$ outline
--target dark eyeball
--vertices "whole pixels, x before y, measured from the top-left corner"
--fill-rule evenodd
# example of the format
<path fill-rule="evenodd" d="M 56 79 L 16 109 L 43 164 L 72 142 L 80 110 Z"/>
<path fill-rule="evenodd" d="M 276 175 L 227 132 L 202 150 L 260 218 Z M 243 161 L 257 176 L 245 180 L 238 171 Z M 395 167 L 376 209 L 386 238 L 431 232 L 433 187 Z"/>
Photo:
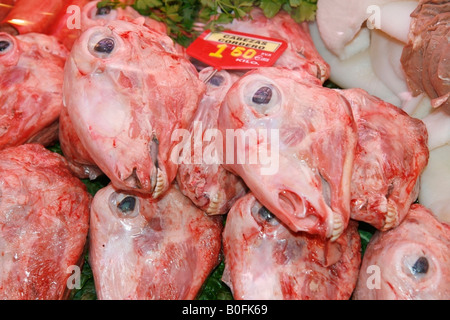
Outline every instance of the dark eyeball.
<path fill-rule="evenodd" d="M 139 199 L 132 195 L 123 194 L 118 192 L 115 192 L 111 194 L 109 201 L 109 205 L 111 209 L 118 217 L 123 218 L 132 218 L 136 217 L 139 213 Z"/>
<path fill-rule="evenodd" d="M 108 5 L 102 7 L 98 7 L 92 3 L 92 7 L 88 15 L 90 19 L 95 20 L 107 20 L 109 21 L 116 20 L 118 15 L 117 10 L 113 9 L 112 7 Z"/>
<path fill-rule="evenodd" d="M 260 224 L 268 224 L 274 226 L 279 224 L 278 220 L 267 208 L 263 206 L 258 202 L 256 201 L 251 210 L 253 218 Z"/>
<path fill-rule="evenodd" d="M 12 47 L 12 43 L 9 41 L 5 40 L 1 40 L 0 43 L 0 54 L 4 54 L 5 53 Z"/>
<path fill-rule="evenodd" d="M 411 268 L 411 270 L 414 275 L 425 274 L 427 273 L 429 268 L 429 264 L 427 258 L 423 256 L 419 258 L 418 258 L 414 264 Z"/>
<path fill-rule="evenodd" d="M 99 27 L 96 31 L 92 33 L 88 41 L 88 49 L 91 54 L 95 57 L 101 59 L 106 59 L 112 56 L 119 47 L 120 43 L 120 39 L 117 41 L 115 37 L 108 28 Z"/>
<path fill-rule="evenodd" d="M 225 80 L 223 76 L 219 75 L 214 75 L 209 81 L 210 84 L 217 87 L 221 86 L 224 81 Z"/>
<path fill-rule="evenodd" d="M 134 211 L 136 203 L 136 198 L 131 196 L 126 196 L 117 206 L 117 207 L 120 211 L 124 213 L 128 213 Z"/>
<path fill-rule="evenodd" d="M 103 6 L 105 7 L 97 8 L 96 15 L 97 16 L 102 16 L 110 14 L 111 10 L 112 10 L 111 6 Z"/>
<path fill-rule="evenodd" d="M 274 83 L 272 83 L 270 79 L 264 79 L 257 78 L 255 79 L 249 79 L 248 83 L 242 90 L 246 104 L 255 110 L 260 114 L 267 115 L 275 111 L 281 105 L 282 99 L 281 92 Z"/>
<path fill-rule="evenodd" d="M 272 98 L 272 90 L 271 88 L 267 86 L 262 86 L 264 87 L 261 87 L 253 94 L 252 101 L 253 102 L 257 104 L 269 104 Z"/>
<path fill-rule="evenodd" d="M 106 38 L 102 39 L 95 44 L 94 49 L 96 52 L 101 53 L 109 54 L 113 51 L 115 46 L 115 42 L 114 39 L 110 38 Z"/>

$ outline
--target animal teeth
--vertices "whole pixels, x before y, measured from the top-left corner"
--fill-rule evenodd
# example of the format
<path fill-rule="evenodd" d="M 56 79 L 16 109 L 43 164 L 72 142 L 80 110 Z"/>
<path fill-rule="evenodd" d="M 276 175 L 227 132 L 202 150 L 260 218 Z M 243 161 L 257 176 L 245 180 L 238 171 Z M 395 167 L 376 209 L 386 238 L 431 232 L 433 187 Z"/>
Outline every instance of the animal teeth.
<path fill-rule="evenodd" d="M 332 234 L 330 239 L 332 243 L 333 242 L 336 240 L 337 240 L 344 230 L 344 224 L 341 217 L 339 215 L 335 214 L 333 220 L 333 229 Z"/>
<path fill-rule="evenodd" d="M 213 197 L 210 198 L 210 202 L 208 207 L 206 211 L 206 213 L 210 215 L 214 215 L 217 214 L 219 205 L 220 201 L 221 203 L 221 198 L 220 194 L 216 193 L 215 193 Z"/>
<path fill-rule="evenodd" d="M 388 230 L 394 227 L 398 222 L 398 216 L 397 207 L 389 200 L 388 199 L 387 209 L 387 213 L 385 219 L 384 224 L 381 230 L 384 231 Z"/>
<path fill-rule="evenodd" d="M 158 198 L 161 194 L 165 187 L 165 178 L 163 173 L 161 170 L 157 169 L 157 179 L 155 187 L 153 191 L 152 196 L 154 199 Z"/>

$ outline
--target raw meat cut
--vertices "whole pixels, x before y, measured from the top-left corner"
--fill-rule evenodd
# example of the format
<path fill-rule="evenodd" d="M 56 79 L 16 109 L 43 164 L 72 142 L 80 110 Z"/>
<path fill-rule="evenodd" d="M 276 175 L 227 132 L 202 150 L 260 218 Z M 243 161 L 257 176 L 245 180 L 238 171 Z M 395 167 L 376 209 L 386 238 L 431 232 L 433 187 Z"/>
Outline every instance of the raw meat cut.
<path fill-rule="evenodd" d="M 82 15 L 81 17 L 82 8 L 87 4 L 91 2 L 88 0 L 69 0 L 65 1 L 65 5 L 59 13 L 52 24 L 48 27 L 47 34 L 54 36 L 61 42 L 65 45 L 69 51 L 73 45 L 74 41 L 81 35 L 81 31 L 82 26 L 81 21 Z"/>
<path fill-rule="evenodd" d="M 225 214 L 234 202 L 246 193 L 246 186 L 240 178 L 221 167 L 223 162 L 222 142 L 216 133 L 220 106 L 229 88 L 240 76 L 223 70 L 216 73 L 207 83 L 206 92 L 201 101 L 189 129 L 190 137 L 183 148 L 177 175 L 177 181 L 181 191 L 192 200 L 194 204 L 207 213 L 212 215 L 217 214 Z M 199 74 L 200 79 L 205 80 L 212 74 L 214 68 L 208 67 L 203 69 Z"/>
<path fill-rule="evenodd" d="M 417 198 L 419 190 L 419 178 L 427 164 L 429 155 L 427 143 L 428 137 L 426 126 L 421 120 L 411 117 L 405 112 L 397 107 L 369 94 L 361 89 L 348 89 L 339 91 L 350 103 L 357 126 L 358 142 L 353 168 L 351 187 L 351 218 L 360 221 L 366 222 L 381 230 L 387 230 L 400 224 L 406 215 L 410 206 Z"/>
<path fill-rule="evenodd" d="M 37 32 L 38 33 L 46 33 L 49 29 L 49 28 L 69 1 L 70 0 L 42 0 L 38 1 L 34 0 L 16 0 L 12 9 L 4 19 L 0 23 L 0 32 L 7 32 L 14 35 Z"/>
<path fill-rule="evenodd" d="M 168 36 L 152 31 L 141 24 L 117 20 L 103 26 L 93 27 L 84 32 L 75 42 L 65 67 L 64 98 L 68 113 L 76 133 L 88 153 L 97 165 L 110 179 L 115 187 L 130 190 L 135 189 L 143 193 L 151 193 L 156 198 L 169 188 L 176 175 L 177 164 L 170 159 L 171 149 L 177 141 L 172 141 L 172 132 L 177 129 L 187 128 L 197 108 L 199 102 L 205 90 L 205 85 L 199 78 L 194 66 L 186 59 L 177 53 L 172 41 Z"/>
<path fill-rule="evenodd" d="M 0 6 L 0 21 L 4 21 L 3 20 L 8 14 L 13 7 L 15 0 L 3 0 Z"/>
<path fill-rule="evenodd" d="M 76 134 L 66 108 L 62 108 L 59 119 L 59 141 L 62 152 L 67 161 L 72 172 L 78 177 L 82 179 L 89 178 L 91 181 L 102 175 L 102 173 L 82 144 L 80 140 Z"/>
<path fill-rule="evenodd" d="M 68 52 L 63 45 L 58 42 L 56 38 L 42 34 L 32 33 L 16 36 L 12 36 L 6 33 L 0 33 L 0 149 L 7 147 L 16 146 L 28 142 L 38 142 L 46 145 L 56 140 L 58 136 L 57 123 L 62 106 L 63 71 L 65 62 Z"/>
<path fill-rule="evenodd" d="M 376 232 L 367 246 L 363 259 L 357 285 L 353 298 L 357 300 L 449 300 L 450 293 L 450 225 L 438 222 L 430 210 L 418 204 L 413 204 L 405 220 L 397 227 L 385 232 Z"/>
<path fill-rule="evenodd" d="M 420 0 L 416 10 L 411 14 L 412 20 L 409 35 L 409 40 L 402 53 L 401 62 L 406 75 L 408 85 L 415 96 L 425 92 L 432 100 L 433 107 L 443 106 L 450 111 L 450 45 L 449 41 L 450 33 L 450 2 L 447 0 Z"/>
<path fill-rule="evenodd" d="M 260 204 L 251 193 L 237 201 L 228 214 L 223 236 L 225 260 L 225 267 L 223 279 L 232 289 L 234 299 L 262 300 L 287 299 L 317 300 L 330 299 L 349 299 L 356 285 L 361 258 L 360 251 L 360 239 L 357 229 L 357 223 L 352 220 L 342 235 L 334 242 L 302 232 L 295 233 L 282 224 L 279 220 Z"/>
<path fill-rule="evenodd" d="M 322 86 L 319 79 L 304 71 L 273 67 L 258 69 L 247 73 L 230 88 L 220 109 L 219 128 L 224 136 L 225 168 L 240 176 L 258 200 L 293 231 L 304 231 L 336 240 L 346 227 L 350 217 L 350 184 L 353 161 L 357 138 L 356 128 L 348 101 L 336 91 Z"/>
<path fill-rule="evenodd" d="M 84 249 L 88 233 L 89 223 L 89 208 L 91 197 L 82 182 L 71 174 L 63 157 L 47 150 L 40 144 L 26 144 L 0 151 L 0 299 L 15 300 L 50 300 L 67 298 L 69 291 L 70 277 L 74 268 L 82 262 Z"/>
<path fill-rule="evenodd" d="M 156 202 L 148 195 L 140 195 L 118 191 L 110 185 L 96 192 L 91 209 L 90 250 L 90 262 L 94 276 L 97 295 L 101 300 L 134 299 L 141 300 L 148 299 L 163 300 L 186 299 L 194 299 L 203 283 L 219 261 L 221 247 L 222 217 L 210 217 L 196 207 L 173 185 L 166 194 Z"/>
<path fill-rule="evenodd" d="M 144 25 L 153 31 L 165 34 L 167 33 L 167 28 L 165 24 L 145 16 L 140 15 L 137 11 L 130 6 L 113 8 L 110 6 L 104 6 L 98 9 L 98 3 L 101 1 L 91 1 L 85 5 L 82 10 L 81 21 L 81 29 L 84 31 L 94 26 L 107 25 L 110 21 L 117 20 L 133 21 L 138 18 L 144 19 Z"/>

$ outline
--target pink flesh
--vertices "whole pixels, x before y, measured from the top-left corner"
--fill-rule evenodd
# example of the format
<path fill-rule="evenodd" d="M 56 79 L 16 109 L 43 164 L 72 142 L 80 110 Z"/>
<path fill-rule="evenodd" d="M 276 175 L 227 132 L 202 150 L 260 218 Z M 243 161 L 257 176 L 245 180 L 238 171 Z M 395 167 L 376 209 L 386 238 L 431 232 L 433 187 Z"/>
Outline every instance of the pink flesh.
<path fill-rule="evenodd" d="M 191 152 L 184 152 L 183 163 L 178 166 L 177 181 L 181 191 L 187 196 L 201 209 L 209 214 L 225 214 L 236 200 L 245 194 L 246 188 L 243 182 L 239 177 L 224 169 L 220 163 L 222 163 L 222 158 L 218 155 L 213 164 L 208 164 L 208 159 L 204 158 L 208 155 L 207 150 L 215 150 L 220 151 L 222 147 L 221 142 L 215 140 L 202 142 L 206 138 L 205 131 L 211 129 L 217 129 L 217 124 L 220 106 L 228 90 L 231 86 L 239 77 L 235 74 L 220 70 L 207 84 L 206 92 L 201 101 L 189 129 L 192 139 L 192 144 L 189 140 Z M 214 70 L 210 67 L 202 70 L 199 75 L 201 80 L 205 80 Z M 199 139 L 196 138 L 196 129 L 195 124 L 201 126 L 202 132 L 198 133 Z M 201 161 L 196 162 L 196 156 L 199 152 L 202 157 Z M 214 85 L 215 79 L 223 81 L 218 85 Z M 212 203 L 216 198 L 218 203 Z"/>
<path fill-rule="evenodd" d="M 78 177 L 83 179 L 86 178 L 94 179 L 103 174 L 102 173 L 82 144 L 74 129 L 66 108 L 62 108 L 59 119 L 59 141 L 63 154 L 68 162 L 71 171 Z"/>
<path fill-rule="evenodd" d="M 262 10 L 256 8 L 251 11 L 249 18 L 245 18 L 241 20 L 235 20 L 231 23 L 223 26 L 226 29 L 284 40 L 288 43 L 288 48 L 276 62 L 274 66 L 281 67 L 285 67 L 289 69 L 297 69 L 305 71 L 320 79 L 322 83 L 328 78 L 330 73 L 328 64 L 323 59 L 318 52 L 315 47 L 309 32 L 308 23 L 297 24 L 290 15 L 290 14 L 284 11 L 280 11 L 277 15 L 269 19 L 265 16 Z"/>
<path fill-rule="evenodd" d="M 88 232 L 90 196 L 80 180 L 71 175 L 64 159 L 60 156 L 47 150 L 43 146 L 36 144 L 28 144 L 6 149 L 0 152 L 0 276 L 0 299 L 51 300 L 65 298 L 67 293 L 67 280 L 71 274 L 67 269 L 80 263 Z"/>
<path fill-rule="evenodd" d="M 34 33 L 46 33 L 65 6 L 65 4 L 69 2 L 68 0 L 42 0 L 38 1 L 22 0 L 16 0 L 13 7 L 8 14 L 0 23 L 0 31 L 6 31 L 10 25 L 17 30 L 19 34 Z"/>
<path fill-rule="evenodd" d="M 1 21 L 6 17 L 13 7 L 14 3 L 15 0 L 3 0 L 2 3 L 5 6 L 0 6 L 0 21 Z"/>
<path fill-rule="evenodd" d="M 62 104 L 63 71 L 65 60 L 68 54 L 67 50 L 53 37 L 35 33 L 20 35 L 15 37 L 5 33 L 0 33 L 0 41 L 8 41 L 11 46 L 0 55 L 0 149 L 19 145 L 31 140 L 43 130 L 51 128 L 58 129 L 53 125 L 58 119 Z M 53 137 L 56 138 L 56 130 Z M 48 143 L 50 141 L 40 140 Z"/>
<path fill-rule="evenodd" d="M 157 203 L 147 196 L 138 196 L 117 191 L 110 185 L 100 190 L 95 196 L 91 208 L 90 251 L 90 261 L 93 271 L 98 299 L 161 299 L 165 300 L 180 299 L 194 299 L 203 283 L 218 262 L 221 243 L 222 222 L 220 217 L 209 217 L 190 202 L 176 187 L 172 187 Z M 137 201 L 134 213 L 126 217 L 110 200 L 118 196 L 119 201 L 128 195 L 136 196 Z"/>
<path fill-rule="evenodd" d="M 86 0 L 69 0 L 65 1 L 65 5 L 59 13 L 52 24 L 48 27 L 47 34 L 54 36 L 59 39 L 59 41 L 65 45 L 68 50 L 72 48 L 74 41 L 80 36 L 81 32 L 81 28 L 75 23 L 79 23 L 81 18 L 78 14 L 78 8 L 81 11 L 83 7 L 92 1 Z"/>
<path fill-rule="evenodd" d="M 237 201 L 228 214 L 223 236 L 223 240 L 225 259 L 225 269 L 223 279 L 232 289 L 234 298 L 251 300 L 298 299 L 306 300 L 315 299 L 349 299 L 356 284 L 360 262 L 360 239 L 357 230 L 357 223 L 351 222 L 341 236 L 334 242 L 327 241 L 319 237 L 300 232 L 296 233 L 291 231 L 274 217 L 269 222 L 257 213 L 261 205 L 251 193 Z"/>
<path fill-rule="evenodd" d="M 114 20 L 121 20 L 131 22 L 141 23 L 152 31 L 166 35 L 168 32 L 167 26 L 162 22 L 157 21 L 149 17 L 140 15 L 135 9 L 130 6 L 123 8 L 112 9 L 108 14 L 102 15 L 97 15 L 97 4 L 101 1 L 91 1 L 82 8 L 81 17 L 81 30 L 82 32 L 94 26 L 104 26 Z M 177 43 L 173 43 L 175 49 L 180 55 L 185 56 L 185 48 Z"/>
<path fill-rule="evenodd" d="M 153 32 L 141 25 L 123 21 L 114 21 L 103 27 L 94 27 L 87 30 L 75 43 L 65 68 L 64 96 L 69 115 L 76 133 L 89 154 L 98 166 L 111 180 L 116 187 L 127 189 L 137 189 L 144 193 L 153 193 L 158 172 L 162 175 L 164 192 L 176 176 L 177 166 L 170 158 L 171 148 L 177 143 L 171 140 L 172 131 L 178 128 L 187 128 L 194 114 L 205 88 L 192 64 L 184 58 L 178 55 L 172 41 L 167 36 Z M 98 58 L 91 54 L 88 48 L 94 46 L 101 38 L 114 38 L 115 48 L 108 57 Z M 157 157 L 150 155 L 157 152 Z"/>
<path fill-rule="evenodd" d="M 97 4 L 101 1 L 90 1 L 84 6 L 82 10 L 81 21 L 81 30 L 84 31 L 94 26 L 103 26 L 114 20 L 132 21 L 136 19 L 140 18 L 144 20 L 144 25 L 153 31 L 165 34 L 167 33 L 167 27 L 163 22 L 159 22 L 155 20 L 148 17 L 141 16 L 136 10 L 129 6 L 125 8 L 119 8 L 113 9 L 107 14 L 101 15 L 97 15 Z"/>
<path fill-rule="evenodd" d="M 343 224 L 336 236 L 342 232 L 349 220 L 350 183 L 353 159 L 357 138 L 356 128 L 347 101 L 334 91 L 321 86 L 320 80 L 306 73 L 279 68 L 266 68 L 247 73 L 230 88 L 220 111 L 219 127 L 225 138 L 227 129 L 266 129 L 270 137 L 271 130 L 279 131 L 279 159 L 278 170 L 273 174 L 261 175 L 262 164 L 252 164 L 247 159 L 244 164 L 238 164 L 236 160 L 231 163 L 227 160 L 224 166 L 241 177 L 259 200 L 282 221 L 294 231 L 304 231 L 328 237 L 333 235 L 334 222 L 339 221 Z M 273 105 L 266 115 L 258 112 L 251 100 L 253 93 L 260 87 L 268 85 L 274 87 Z M 235 143 L 234 154 L 246 154 L 259 147 L 247 141 L 243 144 Z"/>
<path fill-rule="evenodd" d="M 439 222 L 428 209 L 418 204 L 413 204 L 403 222 L 397 227 L 385 232 L 376 232 L 366 248 L 356 289 L 354 293 L 354 299 L 361 300 L 402 300 L 406 299 L 449 300 L 450 294 L 450 226 Z M 419 258 L 425 258 L 428 263 L 427 273 L 415 273 L 412 268 Z M 378 268 L 375 274 L 373 269 L 368 269 L 370 265 Z M 378 282 L 379 288 L 374 287 Z"/>
<path fill-rule="evenodd" d="M 379 229 L 387 229 L 397 226 L 405 217 L 411 204 L 417 199 L 418 191 L 417 182 L 428 161 L 427 131 L 423 121 L 411 117 L 399 108 L 370 95 L 361 89 L 348 89 L 339 91 L 351 104 L 358 131 L 358 143 L 353 170 L 351 189 L 351 218 L 369 223 Z M 389 212 L 395 212 L 396 222 L 385 224 L 386 217 Z"/>

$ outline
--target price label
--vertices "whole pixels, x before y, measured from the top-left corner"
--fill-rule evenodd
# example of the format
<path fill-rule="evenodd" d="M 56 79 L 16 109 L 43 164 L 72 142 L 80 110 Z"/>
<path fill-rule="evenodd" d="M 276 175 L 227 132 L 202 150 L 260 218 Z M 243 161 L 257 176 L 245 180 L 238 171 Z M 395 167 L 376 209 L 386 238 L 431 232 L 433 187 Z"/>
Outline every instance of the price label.
<path fill-rule="evenodd" d="M 272 66 L 281 55 L 287 47 L 287 43 L 282 40 L 233 31 L 228 31 L 214 32 L 207 30 L 194 41 L 187 49 L 188 55 L 207 64 L 218 70 L 225 69 L 251 69 Z"/>

